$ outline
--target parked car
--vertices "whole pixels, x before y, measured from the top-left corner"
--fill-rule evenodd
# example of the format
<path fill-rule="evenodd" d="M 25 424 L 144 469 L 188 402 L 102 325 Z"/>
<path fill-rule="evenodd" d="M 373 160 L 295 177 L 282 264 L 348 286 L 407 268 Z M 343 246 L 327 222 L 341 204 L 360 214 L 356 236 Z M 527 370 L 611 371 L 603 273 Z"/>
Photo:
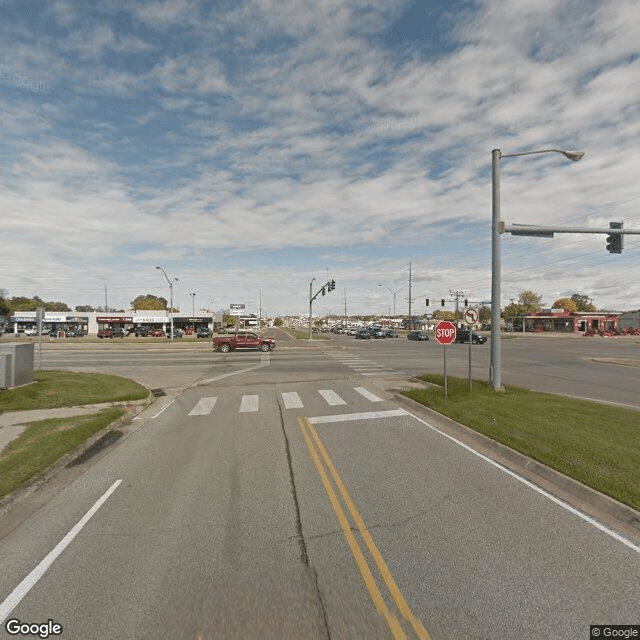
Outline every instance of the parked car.
<path fill-rule="evenodd" d="M 24 335 L 31 336 L 39 335 L 38 334 L 38 332 L 36 328 L 26 328 L 24 331 Z"/>
<path fill-rule="evenodd" d="M 182 330 L 178 328 L 174 328 L 173 333 L 173 335 L 170 329 L 165 336 L 171 340 L 172 334 L 174 339 L 183 337 L 183 332 Z"/>
<path fill-rule="evenodd" d="M 458 343 L 469 343 L 469 337 L 470 333 L 469 329 L 461 328 L 457 330 L 455 342 Z M 483 344 L 487 342 L 487 337 L 483 335 L 478 334 L 474 332 L 472 335 L 472 344 Z"/>
<path fill-rule="evenodd" d="M 407 337 L 409 340 L 424 341 L 428 341 L 429 337 L 427 333 L 423 331 L 417 330 L 413 330 L 408 333 Z"/>
<path fill-rule="evenodd" d="M 135 336 L 138 337 L 146 337 L 149 335 L 150 331 L 149 327 L 148 327 L 140 325 L 135 327 L 134 332 Z"/>
<path fill-rule="evenodd" d="M 165 331 L 159 328 L 155 328 L 150 331 L 149 335 L 153 337 L 164 337 L 165 335 Z"/>
<path fill-rule="evenodd" d="M 373 338 L 382 339 L 382 338 L 386 338 L 386 331 L 381 328 L 371 328 L 370 332 Z"/>
<path fill-rule="evenodd" d="M 366 329 L 360 329 L 356 332 L 355 337 L 357 339 L 371 339 L 371 335 L 369 331 Z"/>
<path fill-rule="evenodd" d="M 212 337 L 212 330 L 207 327 L 199 327 L 196 333 L 198 339 L 199 338 L 208 338 Z"/>
<path fill-rule="evenodd" d="M 395 330 L 391 329 L 390 329 L 386 331 L 386 337 L 397 338 L 399 337 L 399 335 Z"/>
<path fill-rule="evenodd" d="M 97 337 L 101 339 L 106 338 L 113 338 L 114 336 L 114 330 L 110 328 L 105 328 L 107 329 L 100 329 L 97 334 Z"/>

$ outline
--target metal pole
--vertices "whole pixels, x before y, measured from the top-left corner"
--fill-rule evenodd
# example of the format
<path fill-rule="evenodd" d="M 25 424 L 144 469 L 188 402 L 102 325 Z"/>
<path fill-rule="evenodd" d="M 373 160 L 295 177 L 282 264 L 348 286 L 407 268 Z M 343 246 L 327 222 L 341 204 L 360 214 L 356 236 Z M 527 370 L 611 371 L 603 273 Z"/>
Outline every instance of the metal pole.
<path fill-rule="evenodd" d="M 172 342 L 174 337 L 173 314 L 173 281 L 170 281 L 170 299 L 171 297 L 170 304 L 170 330 L 171 334 L 170 338 Z"/>
<path fill-rule="evenodd" d="M 473 333 L 472 334 L 473 326 L 469 326 L 469 363 L 468 367 L 469 389 L 470 393 L 472 389 L 472 348 L 471 350 Z"/>
<path fill-rule="evenodd" d="M 311 340 L 312 335 L 312 330 L 311 326 L 312 320 L 312 284 L 315 279 L 314 277 L 310 283 L 309 302 L 309 318 L 308 335 L 308 339 Z"/>
<path fill-rule="evenodd" d="M 448 379 L 447 372 L 447 346 L 443 344 L 444 356 L 444 389 L 445 399 L 448 398 L 448 387 L 447 383 Z"/>
<path fill-rule="evenodd" d="M 492 154 L 492 266 L 491 311 L 491 335 L 490 368 L 489 372 L 490 386 L 495 390 L 503 390 L 501 379 L 501 346 L 500 323 L 501 277 L 500 242 L 499 226 L 500 220 L 500 196 L 499 173 L 499 162 L 501 155 L 500 149 L 493 149 Z"/>

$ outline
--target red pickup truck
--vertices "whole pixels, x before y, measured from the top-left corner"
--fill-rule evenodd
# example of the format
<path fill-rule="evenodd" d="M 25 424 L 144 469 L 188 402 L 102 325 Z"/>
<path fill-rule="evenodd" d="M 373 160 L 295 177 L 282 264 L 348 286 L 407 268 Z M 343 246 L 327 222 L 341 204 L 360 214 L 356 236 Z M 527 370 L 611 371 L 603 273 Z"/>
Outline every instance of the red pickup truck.
<path fill-rule="evenodd" d="M 244 332 L 242 333 L 232 334 L 221 336 L 217 336 L 213 338 L 213 349 L 221 352 L 226 353 L 232 350 L 251 349 L 258 349 L 265 352 L 275 349 L 275 340 L 271 338 L 262 336 L 252 332 Z"/>

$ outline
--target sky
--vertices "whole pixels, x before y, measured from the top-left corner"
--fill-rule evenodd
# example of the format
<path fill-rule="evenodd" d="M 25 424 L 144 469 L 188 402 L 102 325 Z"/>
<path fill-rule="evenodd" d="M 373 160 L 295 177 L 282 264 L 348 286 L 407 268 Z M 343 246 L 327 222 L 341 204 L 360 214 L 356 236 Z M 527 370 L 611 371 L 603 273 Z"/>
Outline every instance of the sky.
<path fill-rule="evenodd" d="M 127 308 L 138 295 L 171 296 L 160 265 L 173 283 L 174 305 L 187 312 L 245 304 L 246 312 L 264 315 L 308 314 L 310 285 L 314 295 L 327 280 L 336 280 L 335 290 L 314 300 L 313 315 L 390 313 L 408 313 L 410 264 L 414 314 L 431 313 L 458 291 L 473 304 L 491 300 L 491 150 L 506 155 L 545 149 L 580 150 L 585 158 L 573 163 L 556 152 L 500 159 L 501 218 L 506 222 L 562 227 L 603 228 L 618 220 L 628 229 L 640 229 L 640 3 L 633 0 L 161 0 L 0 0 L 0 287 L 10 295 L 98 307 Z M 561 234 L 551 238 L 500 236 L 502 263 L 502 307 L 527 289 L 540 294 L 545 306 L 574 293 L 590 296 L 598 309 L 640 309 L 640 235 L 626 235 L 622 255 L 609 254 L 602 234 Z"/>

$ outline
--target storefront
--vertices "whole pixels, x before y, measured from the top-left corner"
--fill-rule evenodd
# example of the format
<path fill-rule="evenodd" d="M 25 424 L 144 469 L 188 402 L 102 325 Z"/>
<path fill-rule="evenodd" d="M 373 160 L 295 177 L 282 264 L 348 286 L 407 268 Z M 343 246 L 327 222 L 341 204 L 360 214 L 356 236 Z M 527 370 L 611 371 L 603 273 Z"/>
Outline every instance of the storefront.
<path fill-rule="evenodd" d="M 581 333 L 605 331 L 618 331 L 619 314 L 603 312 L 571 312 L 564 310 L 557 310 L 553 309 L 524 315 L 515 316 L 508 319 L 512 326 L 514 332 L 531 332 L 538 333 L 545 332 L 568 333 Z"/>

